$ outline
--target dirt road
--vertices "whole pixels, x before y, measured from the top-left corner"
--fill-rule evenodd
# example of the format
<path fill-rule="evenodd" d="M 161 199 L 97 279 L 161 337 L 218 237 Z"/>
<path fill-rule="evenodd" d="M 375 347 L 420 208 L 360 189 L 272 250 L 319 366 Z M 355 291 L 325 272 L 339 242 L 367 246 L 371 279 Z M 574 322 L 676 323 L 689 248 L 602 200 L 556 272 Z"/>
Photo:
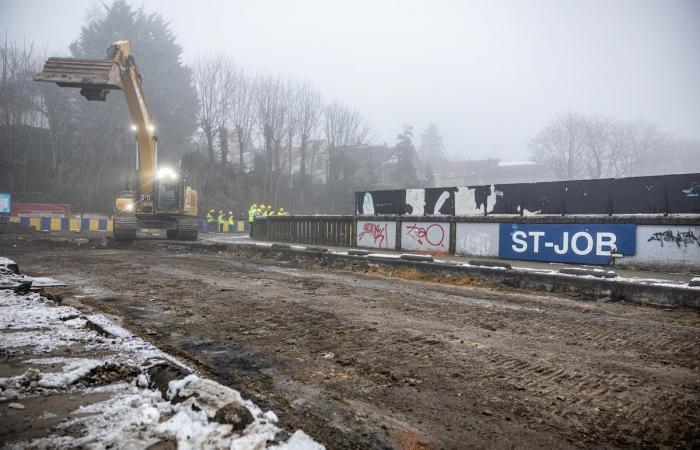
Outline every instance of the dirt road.
<path fill-rule="evenodd" d="M 358 266 L 332 267 L 314 260 L 290 261 L 244 250 L 204 251 L 158 241 L 143 242 L 127 248 L 90 248 L 28 241 L 15 247 L 0 240 L 0 254 L 16 260 L 28 273 L 52 275 L 70 284 L 65 300 L 78 307 L 95 309 L 123 319 L 123 325 L 166 350 L 177 353 L 215 377 L 278 412 L 282 422 L 305 431 L 330 448 L 370 448 L 433 449 L 558 447 L 692 447 L 700 445 L 700 313 L 684 310 L 668 310 L 613 303 L 597 303 L 481 285 L 470 280 L 458 280 L 463 286 L 402 279 Z"/>

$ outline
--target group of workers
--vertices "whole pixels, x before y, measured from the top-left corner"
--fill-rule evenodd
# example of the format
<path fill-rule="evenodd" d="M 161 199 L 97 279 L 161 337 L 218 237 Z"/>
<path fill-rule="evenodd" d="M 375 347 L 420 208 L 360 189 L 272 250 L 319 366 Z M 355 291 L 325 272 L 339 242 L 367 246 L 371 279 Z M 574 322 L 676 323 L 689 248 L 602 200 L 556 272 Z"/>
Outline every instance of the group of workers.
<path fill-rule="evenodd" d="M 254 203 L 250 206 L 248 211 L 249 231 L 249 235 L 252 236 L 253 232 L 254 222 L 257 217 L 280 216 L 288 215 L 284 208 L 280 208 L 276 213 L 271 205 L 263 205 L 265 204 L 258 205 Z"/>
<path fill-rule="evenodd" d="M 206 216 L 207 228 L 208 233 L 224 232 L 225 225 L 227 222 L 230 230 L 234 228 L 236 218 L 231 210 L 226 213 L 222 210 L 217 211 L 213 209 L 210 209 Z M 271 205 L 258 204 L 252 204 L 248 211 L 248 219 L 251 231 L 256 217 L 281 216 L 288 215 L 284 208 L 279 208 L 277 212 L 273 209 Z"/>
<path fill-rule="evenodd" d="M 207 226 L 207 232 L 211 233 L 222 232 L 224 231 L 224 226 L 227 222 L 230 230 L 234 226 L 235 222 L 235 217 L 232 211 L 228 211 L 227 215 L 223 210 L 215 211 L 214 209 L 210 209 L 206 216 Z"/>

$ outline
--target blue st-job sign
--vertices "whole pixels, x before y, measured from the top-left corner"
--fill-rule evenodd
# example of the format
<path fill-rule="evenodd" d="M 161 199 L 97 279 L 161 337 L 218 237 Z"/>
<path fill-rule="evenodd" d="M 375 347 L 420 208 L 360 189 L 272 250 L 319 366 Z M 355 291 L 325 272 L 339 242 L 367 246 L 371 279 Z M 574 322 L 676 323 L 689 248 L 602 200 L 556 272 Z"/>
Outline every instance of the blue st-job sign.
<path fill-rule="evenodd" d="M 636 225 L 632 224 L 500 224 L 499 231 L 499 257 L 508 259 L 595 264 L 609 264 L 611 253 L 620 253 L 626 256 L 635 254 L 636 248 Z"/>

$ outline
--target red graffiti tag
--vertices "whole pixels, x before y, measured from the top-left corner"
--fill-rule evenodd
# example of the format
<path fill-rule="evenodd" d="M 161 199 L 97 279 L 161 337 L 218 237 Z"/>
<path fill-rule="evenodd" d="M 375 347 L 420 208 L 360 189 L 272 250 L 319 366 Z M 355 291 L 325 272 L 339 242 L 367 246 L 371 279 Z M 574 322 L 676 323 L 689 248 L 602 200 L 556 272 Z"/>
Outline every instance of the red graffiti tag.
<path fill-rule="evenodd" d="M 388 225 L 384 225 L 383 228 L 380 224 L 372 223 L 365 223 L 362 228 L 362 232 L 361 232 L 358 237 L 360 241 L 366 235 L 370 235 L 374 239 L 374 243 L 376 246 L 381 248 L 386 238 L 386 231 Z"/>
<path fill-rule="evenodd" d="M 421 227 L 414 223 L 414 224 L 407 226 L 407 235 L 415 239 L 420 245 L 424 245 L 423 239 L 430 245 L 438 247 L 443 246 L 444 236 L 445 238 L 445 232 L 441 224 L 432 224 L 426 227 Z"/>

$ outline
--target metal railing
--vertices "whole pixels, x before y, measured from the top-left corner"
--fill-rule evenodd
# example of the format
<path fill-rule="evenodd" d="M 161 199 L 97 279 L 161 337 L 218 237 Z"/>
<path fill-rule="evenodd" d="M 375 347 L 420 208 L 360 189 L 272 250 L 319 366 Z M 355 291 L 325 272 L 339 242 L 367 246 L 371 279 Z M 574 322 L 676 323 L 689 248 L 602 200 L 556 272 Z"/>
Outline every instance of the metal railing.
<path fill-rule="evenodd" d="M 354 245 L 354 230 L 355 222 L 353 216 L 273 216 L 258 218 L 254 221 L 252 238 L 257 240 L 287 242 L 293 243 L 350 247 Z"/>

